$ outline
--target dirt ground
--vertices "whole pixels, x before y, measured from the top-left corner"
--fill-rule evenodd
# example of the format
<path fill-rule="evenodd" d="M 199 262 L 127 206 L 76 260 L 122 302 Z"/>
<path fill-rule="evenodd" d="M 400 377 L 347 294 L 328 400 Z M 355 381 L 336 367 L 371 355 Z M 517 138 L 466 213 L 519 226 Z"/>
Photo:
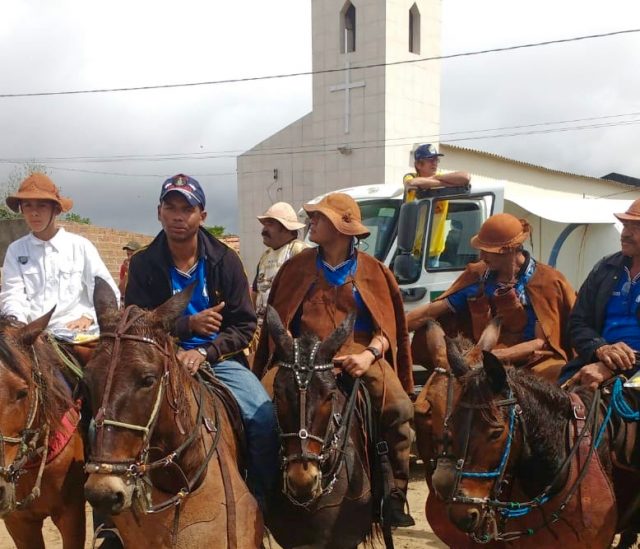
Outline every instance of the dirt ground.
<path fill-rule="evenodd" d="M 424 514 L 424 505 L 428 492 L 419 463 L 412 467 L 412 478 L 410 483 L 409 498 L 412 515 L 416 521 L 416 525 L 411 528 L 401 528 L 396 530 L 394 534 L 395 548 L 400 549 L 426 549 L 445 548 L 446 546 L 437 539 L 427 524 Z M 47 549 L 62 549 L 62 543 L 61 538 L 57 530 L 50 520 L 46 520 L 44 527 L 45 542 Z M 15 547 L 2 522 L 0 526 L 0 549 L 9 549 Z M 90 548 L 92 528 L 90 508 L 87 508 L 87 539 L 86 548 Z M 279 547 L 272 541 L 272 549 Z M 375 548 L 384 546 L 381 544 Z"/>

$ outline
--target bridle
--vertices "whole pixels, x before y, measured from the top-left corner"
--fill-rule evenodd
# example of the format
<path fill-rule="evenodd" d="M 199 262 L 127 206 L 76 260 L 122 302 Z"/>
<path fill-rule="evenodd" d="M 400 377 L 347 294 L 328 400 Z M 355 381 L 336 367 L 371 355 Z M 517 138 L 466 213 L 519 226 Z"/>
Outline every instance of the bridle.
<path fill-rule="evenodd" d="M 299 430 L 295 432 L 280 432 L 281 443 L 288 439 L 298 439 L 300 443 L 300 452 L 286 456 L 285 444 L 281 444 L 281 469 L 283 473 L 283 492 L 295 505 L 307 507 L 322 496 L 331 493 L 342 469 L 355 407 L 360 386 L 360 379 L 356 378 L 351 392 L 341 413 L 335 410 L 335 399 L 333 399 L 331 419 L 323 436 L 318 436 L 311 433 L 306 423 L 308 388 L 314 375 L 319 372 L 329 371 L 334 368 L 333 362 L 314 364 L 320 343 L 316 341 L 309 355 L 308 366 L 300 363 L 300 353 L 299 338 L 294 338 L 293 343 L 293 363 L 278 362 L 279 366 L 292 371 L 299 397 Z M 289 492 L 286 477 L 286 468 L 290 462 L 309 461 L 317 464 L 322 488 L 321 492 L 309 501 L 300 502 Z M 309 450 L 309 441 L 314 441 L 320 444 L 320 453 L 315 453 Z M 327 472 L 322 469 L 327 463 L 331 464 Z"/>
<path fill-rule="evenodd" d="M 507 484 L 506 479 L 510 476 L 507 467 L 516 430 L 516 424 L 520 426 L 522 443 L 526 444 L 526 426 L 522 416 L 522 410 L 507 379 L 509 397 L 501 400 L 495 399 L 483 404 L 460 402 L 459 406 L 467 409 L 466 432 L 463 448 L 463 458 L 457 459 L 451 450 L 452 432 L 449 424 L 453 410 L 453 382 L 455 375 L 450 371 L 443 368 L 436 368 L 435 373 L 448 375 L 447 399 L 442 441 L 442 450 L 435 459 L 434 471 L 440 460 L 455 464 L 454 480 L 451 497 L 447 498 L 446 503 L 480 506 L 487 514 L 486 521 L 490 529 L 482 535 L 472 532 L 470 536 L 476 543 L 487 543 L 493 540 L 507 542 L 534 535 L 540 529 L 554 523 L 558 522 L 569 501 L 573 497 L 589 469 L 588 464 L 603 438 L 604 431 L 611 415 L 612 405 L 609 405 L 602 422 L 598 423 L 596 419 L 601 400 L 599 388 L 595 393 L 590 407 L 586 415 L 580 415 L 574 404 L 573 411 L 575 418 L 584 421 L 584 426 L 577 435 L 574 445 L 568 452 L 553 478 L 536 497 L 524 502 L 503 501 L 498 499 Z M 509 429 L 499 464 L 495 470 L 481 472 L 464 470 L 464 464 L 468 449 L 473 411 L 478 409 L 509 406 Z M 585 460 L 573 484 L 567 488 L 564 496 L 555 509 L 536 527 L 518 531 L 502 531 L 506 519 L 522 517 L 547 503 L 554 494 L 554 487 L 577 452 L 583 439 L 590 433 L 592 442 Z M 489 497 L 467 497 L 460 493 L 459 484 L 463 478 L 495 479 Z"/>
<path fill-rule="evenodd" d="M 28 495 L 16 503 L 16 509 L 23 509 L 40 496 L 40 487 L 48 455 L 49 445 L 50 426 L 47 422 L 35 428 L 33 428 L 39 409 L 42 405 L 42 392 L 40 388 L 42 381 L 37 355 L 34 347 L 32 346 L 34 361 L 32 372 L 33 383 L 31 384 L 29 409 L 25 426 L 19 433 L 20 437 L 11 437 L 0 434 L 0 476 L 7 482 L 15 486 L 21 476 L 26 473 L 27 464 L 39 455 L 41 459 L 35 483 Z M 19 445 L 18 453 L 10 465 L 6 465 L 5 458 L 5 444 Z M 38 441 L 42 439 L 42 444 L 38 447 Z"/>
<path fill-rule="evenodd" d="M 134 482 L 146 513 L 157 513 L 174 506 L 178 507 L 200 482 L 216 449 L 220 437 L 219 416 L 214 399 L 214 417 L 212 423 L 204 415 L 205 391 L 210 391 L 201 380 L 199 394 L 193 393 L 198 407 L 197 417 L 192 430 L 180 446 L 163 457 L 152 462 L 148 461 L 152 434 L 158 419 L 163 398 L 166 394 L 170 378 L 170 367 L 179 367 L 168 336 L 162 345 L 151 337 L 125 333 L 146 313 L 136 308 L 137 314 L 133 313 L 133 306 L 129 306 L 125 310 L 114 332 L 102 332 L 100 337 L 115 340 L 108 369 L 101 405 L 93 421 L 95 426 L 95 455 L 92 451 L 91 461 L 85 465 L 85 472 L 89 474 L 104 474 L 121 476 L 130 482 Z M 120 357 L 122 340 L 131 340 L 151 345 L 157 349 L 163 357 L 162 374 L 152 409 L 146 424 L 133 424 L 106 417 L 117 364 Z M 141 449 L 136 457 L 120 460 L 109 459 L 103 452 L 104 432 L 107 426 L 133 431 L 142 434 Z M 147 475 L 153 470 L 167 467 L 173 464 L 178 468 L 185 485 L 173 496 L 158 504 L 152 503 L 146 480 Z M 213 441 L 204 460 L 191 479 L 186 478 L 176 461 L 194 441 L 199 433 L 201 424 L 209 425 Z"/>

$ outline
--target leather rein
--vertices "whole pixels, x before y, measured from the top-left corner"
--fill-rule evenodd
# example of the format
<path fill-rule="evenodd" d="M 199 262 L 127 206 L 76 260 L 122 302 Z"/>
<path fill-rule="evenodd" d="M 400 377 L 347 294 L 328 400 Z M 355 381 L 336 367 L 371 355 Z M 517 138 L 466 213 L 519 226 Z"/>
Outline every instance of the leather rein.
<path fill-rule="evenodd" d="M 89 474 L 104 474 L 120 476 L 134 480 L 144 503 L 143 508 L 144 512 L 149 514 L 158 513 L 172 507 L 179 507 L 182 502 L 200 483 L 217 448 L 221 432 L 219 426 L 220 420 L 215 398 L 212 398 L 214 414 L 213 425 L 204 416 L 205 391 L 214 396 L 200 377 L 199 393 L 194 395 L 198 409 L 194 427 L 181 445 L 163 457 L 152 462 L 148 461 L 152 434 L 158 419 L 162 401 L 170 381 L 170 366 L 178 367 L 169 338 L 162 345 L 152 338 L 126 333 L 129 328 L 146 313 L 140 310 L 138 314 L 132 314 L 132 306 L 128 306 L 114 332 L 103 332 L 100 337 L 114 339 L 114 347 L 111 356 L 101 405 L 94 419 L 96 434 L 95 454 L 92 453 L 91 460 L 85 466 L 85 472 Z M 117 364 L 120 357 L 122 340 L 136 341 L 154 346 L 163 356 L 162 376 L 149 418 L 145 425 L 133 424 L 106 417 Z M 110 426 L 142 433 L 142 448 L 136 457 L 124 460 L 111 460 L 103 454 L 104 430 Z M 146 485 L 152 484 L 144 478 L 155 469 L 165 468 L 173 464 L 178 467 L 185 484 L 176 494 L 157 504 L 153 504 Z M 195 440 L 200 432 L 201 425 L 209 426 L 208 431 L 212 433 L 212 443 L 203 461 L 191 479 L 186 478 L 176 461 Z M 177 417 L 178 409 L 174 408 L 178 428 L 182 430 Z"/>
<path fill-rule="evenodd" d="M 284 444 L 281 445 L 281 469 L 285 478 L 286 468 L 289 463 L 297 461 L 310 461 L 318 463 L 322 486 L 322 492 L 310 500 L 303 503 L 298 501 L 288 492 L 286 479 L 283 483 L 283 492 L 291 502 L 298 506 L 307 507 L 324 495 L 331 494 L 344 464 L 349 437 L 349 433 L 354 415 L 354 411 L 361 382 L 360 378 L 356 378 L 351 392 L 341 413 L 335 410 L 335 398 L 332 402 L 332 419 L 328 422 L 326 431 L 322 437 L 312 434 L 306 423 L 307 411 L 307 391 L 310 383 L 315 373 L 327 371 L 334 368 L 334 363 L 313 364 L 320 345 L 319 341 L 314 344 L 309 357 L 308 366 L 302 365 L 300 361 L 299 341 L 296 337 L 293 341 L 293 363 L 279 362 L 280 366 L 293 372 L 295 381 L 299 396 L 299 431 L 287 433 L 280 431 L 280 437 L 282 441 L 292 438 L 300 440 L 301 453 L 289 455 L 285 454 Z M 318 442 L 322 446 L 319 454 L 309 451 L 308 445 L 311 440 Z M 326 463 L 331 463 L 329 470 L 323 473 L 322 468 Z"/>

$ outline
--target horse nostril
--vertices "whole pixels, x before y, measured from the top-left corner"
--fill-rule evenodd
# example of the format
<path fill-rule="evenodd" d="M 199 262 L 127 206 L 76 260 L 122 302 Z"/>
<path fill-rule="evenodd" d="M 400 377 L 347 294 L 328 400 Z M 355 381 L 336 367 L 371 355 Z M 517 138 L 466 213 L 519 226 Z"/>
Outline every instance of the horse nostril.
<path fill-rule="evenodd" d="M 468 531 L 472 531 L 476 529 L 480 518 L 480 512 L 475 508 L 473 509 L 469 509 L 467 513 L 467 521 Z"/>
<path fill-rule="evenodd" d="M 0 500 L 4 500 L 5 496 L 5 488 L 4 486 L 0 486 Z"/>

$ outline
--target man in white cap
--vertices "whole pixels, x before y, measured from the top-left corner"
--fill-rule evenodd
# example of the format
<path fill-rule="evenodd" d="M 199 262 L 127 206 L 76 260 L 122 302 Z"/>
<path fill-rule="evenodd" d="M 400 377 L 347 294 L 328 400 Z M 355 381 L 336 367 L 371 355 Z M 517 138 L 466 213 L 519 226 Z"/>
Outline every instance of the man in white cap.
<path fill-rule="evenodd" d="M 267 302 L 273 279 L 282 265 L 289 259 L 309 246 L 304 242 L 298 239 L 298 231 L 304 227 L 304 223 L 299 222 L 295 211 L 291 205 L 285 202 L 276 202 L 265 213 L 257 218 L 263 226 L 261 233 L 263 242 L 268 249 L 263 253 L 259 261 L 256 274 L 252 287 L 252 295 L 258 319 L 258 326 L 261 326 L 266 310 Z"/>

